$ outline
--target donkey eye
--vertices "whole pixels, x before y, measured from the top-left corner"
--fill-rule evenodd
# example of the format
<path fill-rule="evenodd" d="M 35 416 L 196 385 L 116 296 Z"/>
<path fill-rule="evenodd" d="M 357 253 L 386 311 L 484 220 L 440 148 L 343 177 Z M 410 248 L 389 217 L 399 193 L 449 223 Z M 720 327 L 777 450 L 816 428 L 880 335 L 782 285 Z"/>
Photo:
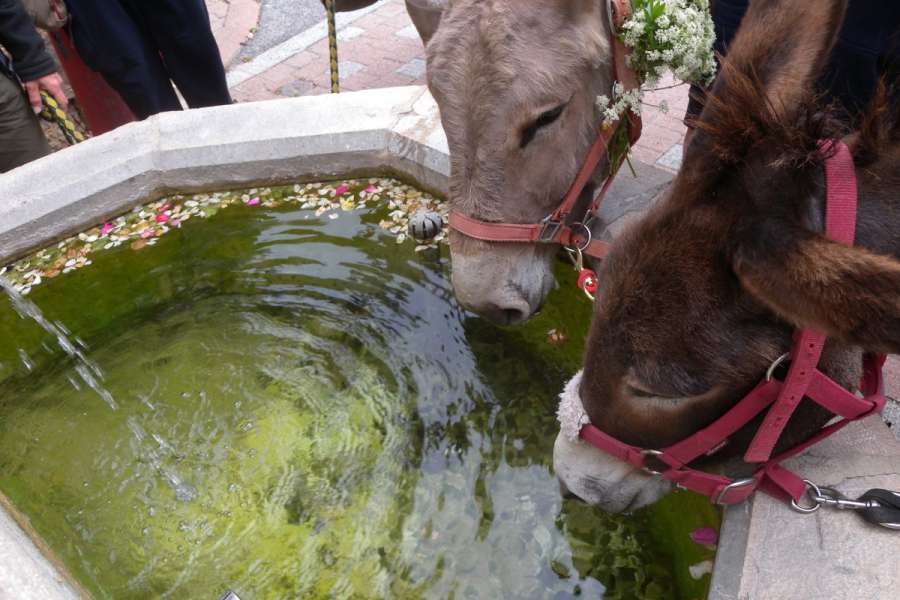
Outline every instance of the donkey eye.
<path fill-rule="evenodd" d="M 658 389 L 658 386 L 651 386 L 646 384 L 637 377 L 631 375 L 626 377 L 625 381 L 623 382 L 625 391 L 628 395 L 637 398 L 654 398 L 668 400 L 680 399 L 691 396 L 674 389 Z"/>
<path fill-rule="evenodd" d="M 641 387 L 636 387 L 632 385 L 628 385 L 627 387 L 629 394 L 635 397 L 652 398 L 656 398 L 673 399 L 683 397 L 682 395 L 664 394 L 646 389 Z"/>
<path fill-rule="evenodd" d="M 539 115 L 537 119 L 523 130 L 521 135 L 520 148 L 526 147 L 534 138 L 538 130 L 553 123 L 559 118 L 566 107 L 568 103 L 564 103 Z"/>

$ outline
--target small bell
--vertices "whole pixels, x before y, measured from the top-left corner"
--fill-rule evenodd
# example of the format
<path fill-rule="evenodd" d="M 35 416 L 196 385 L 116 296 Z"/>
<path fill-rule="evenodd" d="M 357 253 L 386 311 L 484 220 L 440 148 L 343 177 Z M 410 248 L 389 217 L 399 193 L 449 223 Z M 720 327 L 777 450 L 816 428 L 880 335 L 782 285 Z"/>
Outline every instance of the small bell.
<path fill-rule="evenodd" d="M 408 230 L 409 235 L 418 241 L 425 242 L 433 239 L 439 234 L 444 225 L 443 218 L 438 212 L 425 209 L 420 209 L 410 217 L 409 221 Z"/>

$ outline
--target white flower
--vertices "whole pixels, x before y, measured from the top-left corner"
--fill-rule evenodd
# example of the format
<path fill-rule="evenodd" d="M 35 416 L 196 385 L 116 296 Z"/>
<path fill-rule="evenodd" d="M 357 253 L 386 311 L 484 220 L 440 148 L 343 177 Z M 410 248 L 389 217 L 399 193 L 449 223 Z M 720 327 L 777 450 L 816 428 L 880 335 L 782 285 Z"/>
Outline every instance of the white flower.
<path fill-rule="evenodd" d="M 671 71 L 675 77 L 687 82 L 709 83 L 716 71 L 712 48 L 715 38 L 714 29 L 709 9 L 709 0 L 632 0 L 633 14 L 622 26 L 619 37 L 633 51 L 626 61 L 628 66 L 636 71 L 645 86 L 653 86 L 666 72 Z M 610 124 L 621 118 L 628 111 L 640 116 L 642 95 L 641 89 L 626 90 L 621 82 L 615 81 L 610 96 L 598 95 L 595 104 L 604 124 Z M 668 104 L 663 100 L 658 108 L 663 112 L 668 112 Z"/>
<path fill-rule="evenodd" d="M 651 84 L 667 71 L 671 71 L 679 79 L 706 83 L 713 77 L 715 66 L 712 51 L 712 47 L 715 37 L 713 25 L 709 10 L 709 0 L 632 0 L 634 12 L 622 27 L 621 40 L 633 51 L 628 63 L 646 83 Z M 619 96 L 622 92 L 616 91 L 613 96 Z"/>

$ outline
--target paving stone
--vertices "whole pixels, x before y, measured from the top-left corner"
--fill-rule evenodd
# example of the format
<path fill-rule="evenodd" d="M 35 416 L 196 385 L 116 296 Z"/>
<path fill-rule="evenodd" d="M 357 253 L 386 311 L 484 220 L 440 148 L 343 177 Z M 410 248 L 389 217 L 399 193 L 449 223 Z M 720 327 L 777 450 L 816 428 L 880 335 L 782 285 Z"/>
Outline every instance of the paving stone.
<path fill-rule="evenodd" d="M 348 41 L 363 35 L 365 34 L 365 30 L 361 28 L 352 26 L 349 26 L 344 28 L 338 32 L 337 37 L 338 41 Z"/>
<path fill-rule="evenodd" d="M 338 64 L 339 80 L 343 81 L 349 77 L 367 68 L 366 66 L 360 63 L 349 61 L 339 61 Z M 330 69 L 327 69 L 323 72 L 330 77 Z"/>
<path fill-rule="evenodd" d="M 403 38 L 419 40 L 419 36 L 418 32 L 412 24 L 398 31 L 396 31 L 394 35 Z"/>
<path fill-rule="evenodd" d="M 424 76 L 426 69 L 426 63 L 424 59 L 418 58 L 414 58 L 396 70 L 396 72 L 416 79 Z"/>
<path fill-rule="evenodd" d="M 303 79 L 298 79 L 279 88 L 278 93 L 283 96 L 288 97 L 294 97 L 306 95 L 316 87 L 313 82 Z"/>
<path fill-rule="evenodd" d="M 682 162 L 683 148 L 682 142 L 674 145 L 668 150 L 658 159 L 655 162 L 656 165 L 670 170 L 676 172 L 679 170 Z"/>

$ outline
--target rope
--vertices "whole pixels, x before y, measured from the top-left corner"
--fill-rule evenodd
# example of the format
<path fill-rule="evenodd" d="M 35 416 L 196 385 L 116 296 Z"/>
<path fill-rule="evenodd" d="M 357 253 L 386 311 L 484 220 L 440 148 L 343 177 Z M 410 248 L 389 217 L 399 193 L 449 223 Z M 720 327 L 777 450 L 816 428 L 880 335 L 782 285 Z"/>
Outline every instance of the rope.
<path fill-rule="evenodd" d="M 38 116 L 50 122 L 58 125 L 67 141 L 71 146 L 86 139 L 86 137 L 77 125 L 70 119 L 65 111 L 61 109 L 58 103 L 46 92 L 41 91 L 42 109 Z"/>
<path fill-rule="evenodd" d="M 339 93 L 339 76 L 337 46 L 337 37 L 335 13 L 335 0 L 323 0 L 324 2 L 327 15 L 328 35 L 330 61 L 331 93 Z"/>

